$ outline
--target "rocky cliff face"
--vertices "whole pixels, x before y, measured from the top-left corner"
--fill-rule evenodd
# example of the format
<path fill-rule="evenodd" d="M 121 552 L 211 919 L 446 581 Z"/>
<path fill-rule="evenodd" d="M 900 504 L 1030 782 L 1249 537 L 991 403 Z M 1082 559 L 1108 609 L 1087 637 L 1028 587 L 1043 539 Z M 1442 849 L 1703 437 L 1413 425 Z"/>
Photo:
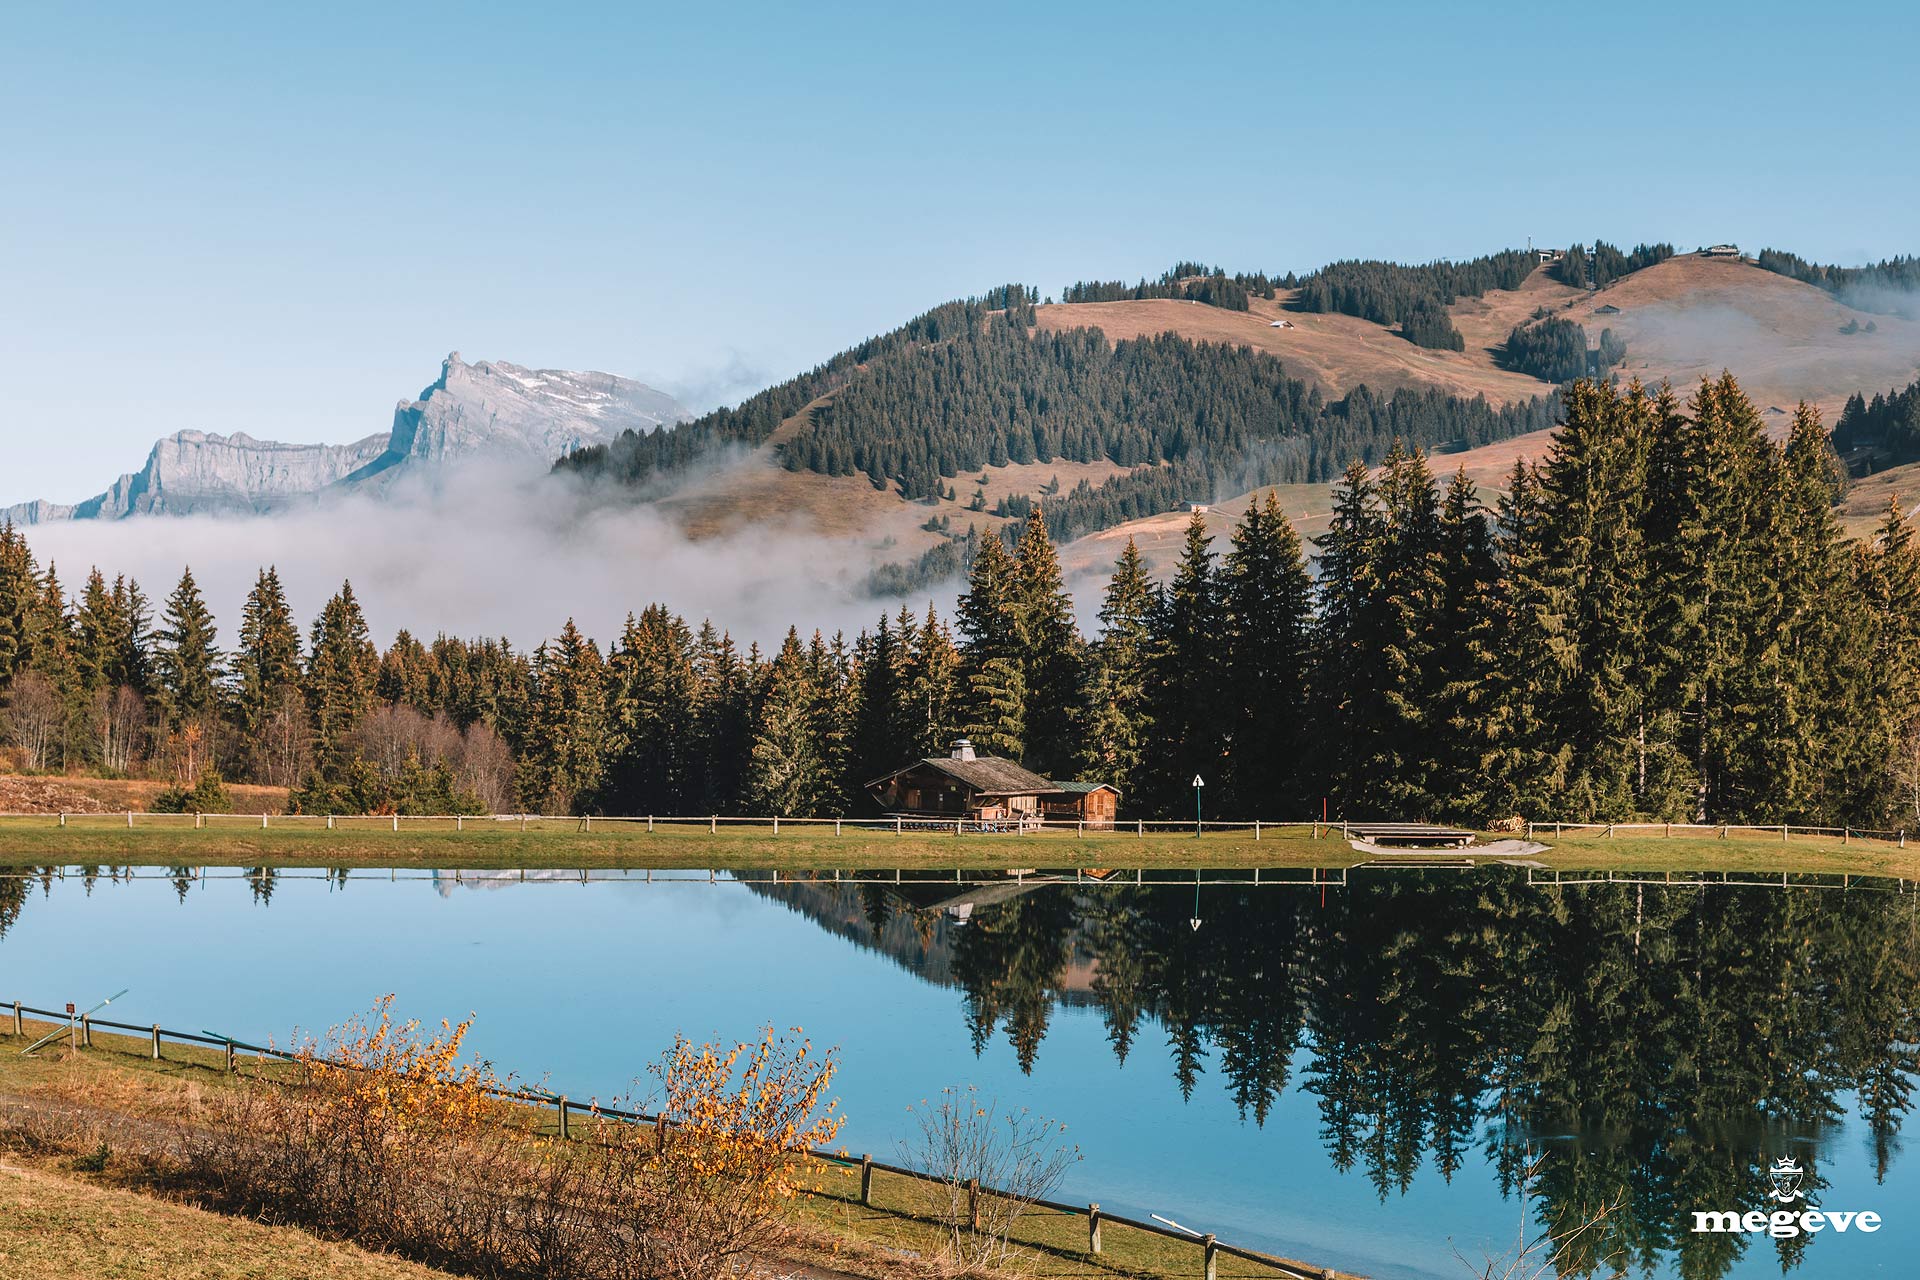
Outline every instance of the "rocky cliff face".
<path fill-rule="evenodd" d="M 118 519 L 137 514 L 262 513 L 471 458 L 500 458 L 517 465 L 543 467 L 570 450 L 613 439 L 625 430 L 647 431 L 685 419 L 689 413 L 669 396 L 638 382 L 604 373 L 533 370 L 503 362 L 464 363 L 456 351 L 443 364 L 440 377 L 415 399 L 398 403 L 391 430 L 344 445 L 303 445 L 261 440 L 241 432 L 226 436 L 187 430 L 157 442 L 142 469 L 122 476 L 105 492 L 73 505 L 36 501 L 0 509 L 0 523 L 33 524 L 65 519 Z"/>

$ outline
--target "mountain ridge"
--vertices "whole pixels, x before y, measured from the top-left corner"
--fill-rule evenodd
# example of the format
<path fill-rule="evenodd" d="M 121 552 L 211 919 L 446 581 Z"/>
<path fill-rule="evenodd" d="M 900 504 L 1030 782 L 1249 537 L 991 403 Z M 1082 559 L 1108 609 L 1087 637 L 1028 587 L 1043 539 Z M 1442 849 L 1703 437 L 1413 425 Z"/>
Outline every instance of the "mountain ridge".
<path fill-rule="evenodd" d="M 431 471 L 464 458 L 503 458 L 542 468 L 558 457 L 619 436 L 626 430 L 651 431 L 691 416 L 674 398 L 642 383 L 607 373 L 528 368 L 503 361 L 466 362 L 455 350 L 442 363 L 440 376 L 415 398 L 397 401 L 390 429 L 343 444 L 303 444 L 260 438 L 244 430 L 224 434 L 188 428 L 155 441 L 141 469 L 121 475 L 105 491 L 71 505 L 38 499 L 0 509 L 0 522 L 29 525 L 69 519 L 121 519 L 136 515 L 262 514 L 391 481 L 398 475 Z"/>

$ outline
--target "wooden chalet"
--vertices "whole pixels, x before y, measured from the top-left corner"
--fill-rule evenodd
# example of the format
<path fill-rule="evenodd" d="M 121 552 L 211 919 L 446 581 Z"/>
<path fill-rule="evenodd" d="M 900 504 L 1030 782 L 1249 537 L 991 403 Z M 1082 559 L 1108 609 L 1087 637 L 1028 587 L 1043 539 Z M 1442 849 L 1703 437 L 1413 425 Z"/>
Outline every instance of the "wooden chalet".
<path fill-rule="evenodd" d="M 1005 823 L 1024 827 L 1064 821 L 1112 826 L 1119 790 L 1106 783 L 1057 782 L 1043 777 L 1008 759 L 977 756 L 968 740 L 960 738 L 947 758 L 930 757 L 915 762 L 865 784 L 884 813 L 912 820 L 966 820 L 990 824 Z"/>

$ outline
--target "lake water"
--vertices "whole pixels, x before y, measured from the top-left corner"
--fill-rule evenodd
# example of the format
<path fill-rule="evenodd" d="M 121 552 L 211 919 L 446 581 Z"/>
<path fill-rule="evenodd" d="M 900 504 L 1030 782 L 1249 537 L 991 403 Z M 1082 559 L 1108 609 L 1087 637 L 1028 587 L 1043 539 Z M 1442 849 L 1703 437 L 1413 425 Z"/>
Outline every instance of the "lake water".
<path fill-rule="evenodd" d="M 912 1104 L 957 1084 L 1064 1121 L 1084 1154 L 1063 1195 L 1130 1216 L 1164 1215 L 1224 1239 L 1383 1278 L 1457 1280 L 1470 1274 L 1460 1260 L 1508 1250 L 1519 1230 L 1571 1226 L 1612 1205 L 1599 1251 L 1624 1250 L 1636 1275 L 1710 1277 L 1913 1275 L 1920 1250 L 1920 1179 L 1902 1136 L 1920 1043 L 1920 900 L 1911 884 L 1855 881 L 1849 889 L 1553 885 L 1508 871 L 1354 872 L 1343 887 L 993 886 L 658 881 L 371 872 L 198 880 L 58 877 L 0 881 L 0 997 L 52 1008 L 131 988 L 104 1016 L 259 1041 L 337 1022 L 391 990 L 402 1013 L 430 1020 L 476 1014 L 471 1046 L 499 1067 L 578 1098 L 621 1094 L 676 1033 L 739 1040 L 769 1022 L 839 1047 L 846 1148 L 899 1162 Z M 1807 1203 L 1882 1214 L 1883 1229 L 1788 1240 L 1690 1233 L 1691 1211 L 1770 1209 L 1768 1165 L 1783 1155 L 1799 1162 Z"/>

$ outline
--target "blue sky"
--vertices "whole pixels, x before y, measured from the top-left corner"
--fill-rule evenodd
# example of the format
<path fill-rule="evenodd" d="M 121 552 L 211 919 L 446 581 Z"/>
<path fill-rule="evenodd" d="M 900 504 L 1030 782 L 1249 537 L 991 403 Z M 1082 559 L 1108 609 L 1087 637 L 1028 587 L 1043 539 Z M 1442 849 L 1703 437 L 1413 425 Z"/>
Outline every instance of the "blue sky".
<path fill-rule="evenodd" d="M 1527 6 L 1104 3 L 1080 5 L 316 6 L 15 6 L 0 37 L 0 500 L 81 498 L 140 461 L 156 436 L 189 427 L 293 440 L 346 440 L 386 429 L 394 402 L 430 382 L 444 353 L 637 375 L 704 405 L 784 376 L 936 302 L 1015 278 L 1052 293 L 1072 278 L 1153 275 L 1180 256 L 1284 272 L 1351 255 L 1419 259 L 1589 238 L 1771 244 L 1840 263 L 1920 250 L 1920 113 L 1912 104 L 1915 11 L 1909 6 Z"/>

